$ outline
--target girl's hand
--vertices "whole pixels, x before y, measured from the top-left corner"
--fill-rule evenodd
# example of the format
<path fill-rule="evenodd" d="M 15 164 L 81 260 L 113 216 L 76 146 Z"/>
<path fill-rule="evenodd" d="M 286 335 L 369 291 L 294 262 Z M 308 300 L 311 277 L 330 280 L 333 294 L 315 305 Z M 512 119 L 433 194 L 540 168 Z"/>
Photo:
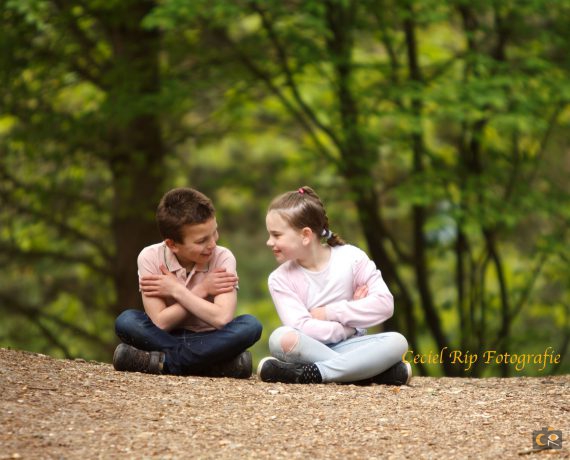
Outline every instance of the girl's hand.
<path fill-rule="evenodd" d="M 233 291 L 237 286 L 239 278 L 235 274 L 227 272 L 225 268 L 221 267 L 217 267 L 207 274 L 201 283 L 193 289 L 193 292 L 201 298 L 205 298 L 210 295 L 215 297 L 220 294 Z"/>
<path fill-rule="evenodd" d="M 366 285 L 361 285 L 363 286 L 358 286 L 354 293 L 353 298 L 353 300 L 359 300 L 366 297 L 368 294 L 368 286 Z"/>
<path fill-rule="evenodd" d="M 324 307 L 318 307 L 311 310 L 310 313 L 313 318 L 319 320 L 326 321 L 326 306 L 322 306 Z"/>
<path fill-rule="evenodd" d="M 160 265 L 160 269 L 162 273 L 161 275 L 150 275 L 142 277 L 139 284 L 141 290 L 144 295 L 152 297 L 160 297 L 164 298 L 169 297 L 175 297 L 175 290 L 182 284 L 164 265 Z"/>
<path fill-rule="evenodd" d="M 347 326 L 343 326 L 344 328 L 347 339 L 355 335 L 357 331 L 356 328 L 351 327 Z"/>
<path fill-rule="evenodd" d="M 315 308 L 310 311 L 311 316 L 315 319 L 326 321 L 327 320 L 326 315 L 326 306 L 322 306 L 324 307 L 319 307 Z M 361 285 L 363 286 L 358 286 L 353 295 L 353 300 L 358 300 L 364 298 L 368 295 L 368 285 Z M 354 332 L 351 333 L 354 334 Z"/>

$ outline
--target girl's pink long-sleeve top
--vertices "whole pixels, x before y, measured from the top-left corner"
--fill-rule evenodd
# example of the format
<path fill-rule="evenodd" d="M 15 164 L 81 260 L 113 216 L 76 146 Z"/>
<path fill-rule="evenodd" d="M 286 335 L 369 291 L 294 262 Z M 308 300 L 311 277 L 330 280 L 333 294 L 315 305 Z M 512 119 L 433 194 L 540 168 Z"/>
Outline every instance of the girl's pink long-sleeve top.
<path fill-rule="evenodd" d="M 324 343 L 336 343 L 347 339 L 353 331 L 349 328 L 361 329 L 382 323 L 393 315 L 393 297 L 376 266 L 363 251 L 356 247 L 348 244 L 331 248 L 331 256 L 327 267 L 320 272 L 312 272 L 303 268 L 294 261 L 287 261 L 270 274 L 268 283 L 271 296 L 283 325 L 292 327 Z M 313 319 L 310 312 L 313 308 L 326 306 L 326 321 Z M 368 295 L 364 298 L 352 301 L 355 290 L 362 285 L 368 286 Z"/>

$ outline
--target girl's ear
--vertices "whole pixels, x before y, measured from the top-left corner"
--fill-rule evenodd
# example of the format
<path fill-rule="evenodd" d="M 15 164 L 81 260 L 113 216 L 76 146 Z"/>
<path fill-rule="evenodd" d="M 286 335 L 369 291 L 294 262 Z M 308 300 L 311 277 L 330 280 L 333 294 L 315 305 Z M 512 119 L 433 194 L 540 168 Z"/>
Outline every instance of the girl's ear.
<path fill-rule="evenodd" d="M 303 244 L 307 245 L 311 243 L 314 234 L 312 230 L 308 227 L 304 227 L 301 231 L 301 233 L 303 240 Z"/>

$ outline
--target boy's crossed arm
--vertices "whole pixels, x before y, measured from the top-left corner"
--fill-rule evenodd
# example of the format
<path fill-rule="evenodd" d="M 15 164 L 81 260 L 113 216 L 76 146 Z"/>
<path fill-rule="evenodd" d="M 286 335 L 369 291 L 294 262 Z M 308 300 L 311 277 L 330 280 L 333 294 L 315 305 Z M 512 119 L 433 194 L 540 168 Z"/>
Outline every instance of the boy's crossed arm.
<path fill-rule="evenodd" d="M 144 307 L 151 320 L 160 328 L 166 330 L 171 330 L 177 327 L 182 327 L 189 312 L 217 329 L 222 327 L 233 319 L 237 303 L 236 287 L 238 278 L 235 274 L 228 272 L 223 268 L 217 268 L 208 274 L 202 282 L 190 290 L 163 266 L 160 266 L 161 274 L 143 276 L 140 281 L 140 286 Z M 166 307 L 165 299 L 170 296 L 175 299 L 177 303 Z M 209 295 L 215 298 L 213 302 L 206 300 Z"/>
<path fill-rule="evenodd" d="M 229 272 L 223 267 L 217 267 L 207 274 L 203 281 L 191 289 L 195 294 L 204 299 L 210 296 L 215 297 L 220 294 L 231 292 L 236 288 L 238 281 L 238 277 L 236 274 Z"/>

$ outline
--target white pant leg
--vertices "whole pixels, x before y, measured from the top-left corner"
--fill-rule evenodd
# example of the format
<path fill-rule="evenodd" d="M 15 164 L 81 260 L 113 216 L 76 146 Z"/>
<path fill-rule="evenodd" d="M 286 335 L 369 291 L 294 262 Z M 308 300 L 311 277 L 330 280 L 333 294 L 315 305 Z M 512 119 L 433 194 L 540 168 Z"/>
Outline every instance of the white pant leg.
<path fill-rule="evenodd" d="M 332 350 L 338 353 L 337 357 L 317 363 L 324 381 L 341 382 L 352 382 L 370 378 L 383 372 L 401 360 L 408 348 L 408 344 L 404 336 L 396 332 L 388 332 L 353 338 L 331 346 Z"/>
<path fill-rule="evenodd" d="M 272 356 L 282 361 L 296 363 L 310 364 L 333 359 L 339 354 L 326 345 L 312 338 L 293 328 L 286 326 L 282 326 L 275 330 L 271 335 L 269 339 L 269 348 Z M 282 337 L 288 333 L 293 333 L 297 336 L 295 345 L 289 352 L 284 352 L 282 345 Z"/>
<path fill-rule="evenodd" d="M 390 332 L 353 338 L 328 346 L 292 328 L 283 326 L 277 329 L 270 335 L 269 346 L 271 354 L 282 361 L 307 364 L 315 363 L 319 369 L 324 382 L 352 382 L 369 378 L 383 372 L 401 360 L 408 347 L 407 341 L 400 333 Z M 292 349 L 287 352 L 283 350 L 281 341 L 284 335 L 289 332 L 296 334 L 296 341 Z"/>

